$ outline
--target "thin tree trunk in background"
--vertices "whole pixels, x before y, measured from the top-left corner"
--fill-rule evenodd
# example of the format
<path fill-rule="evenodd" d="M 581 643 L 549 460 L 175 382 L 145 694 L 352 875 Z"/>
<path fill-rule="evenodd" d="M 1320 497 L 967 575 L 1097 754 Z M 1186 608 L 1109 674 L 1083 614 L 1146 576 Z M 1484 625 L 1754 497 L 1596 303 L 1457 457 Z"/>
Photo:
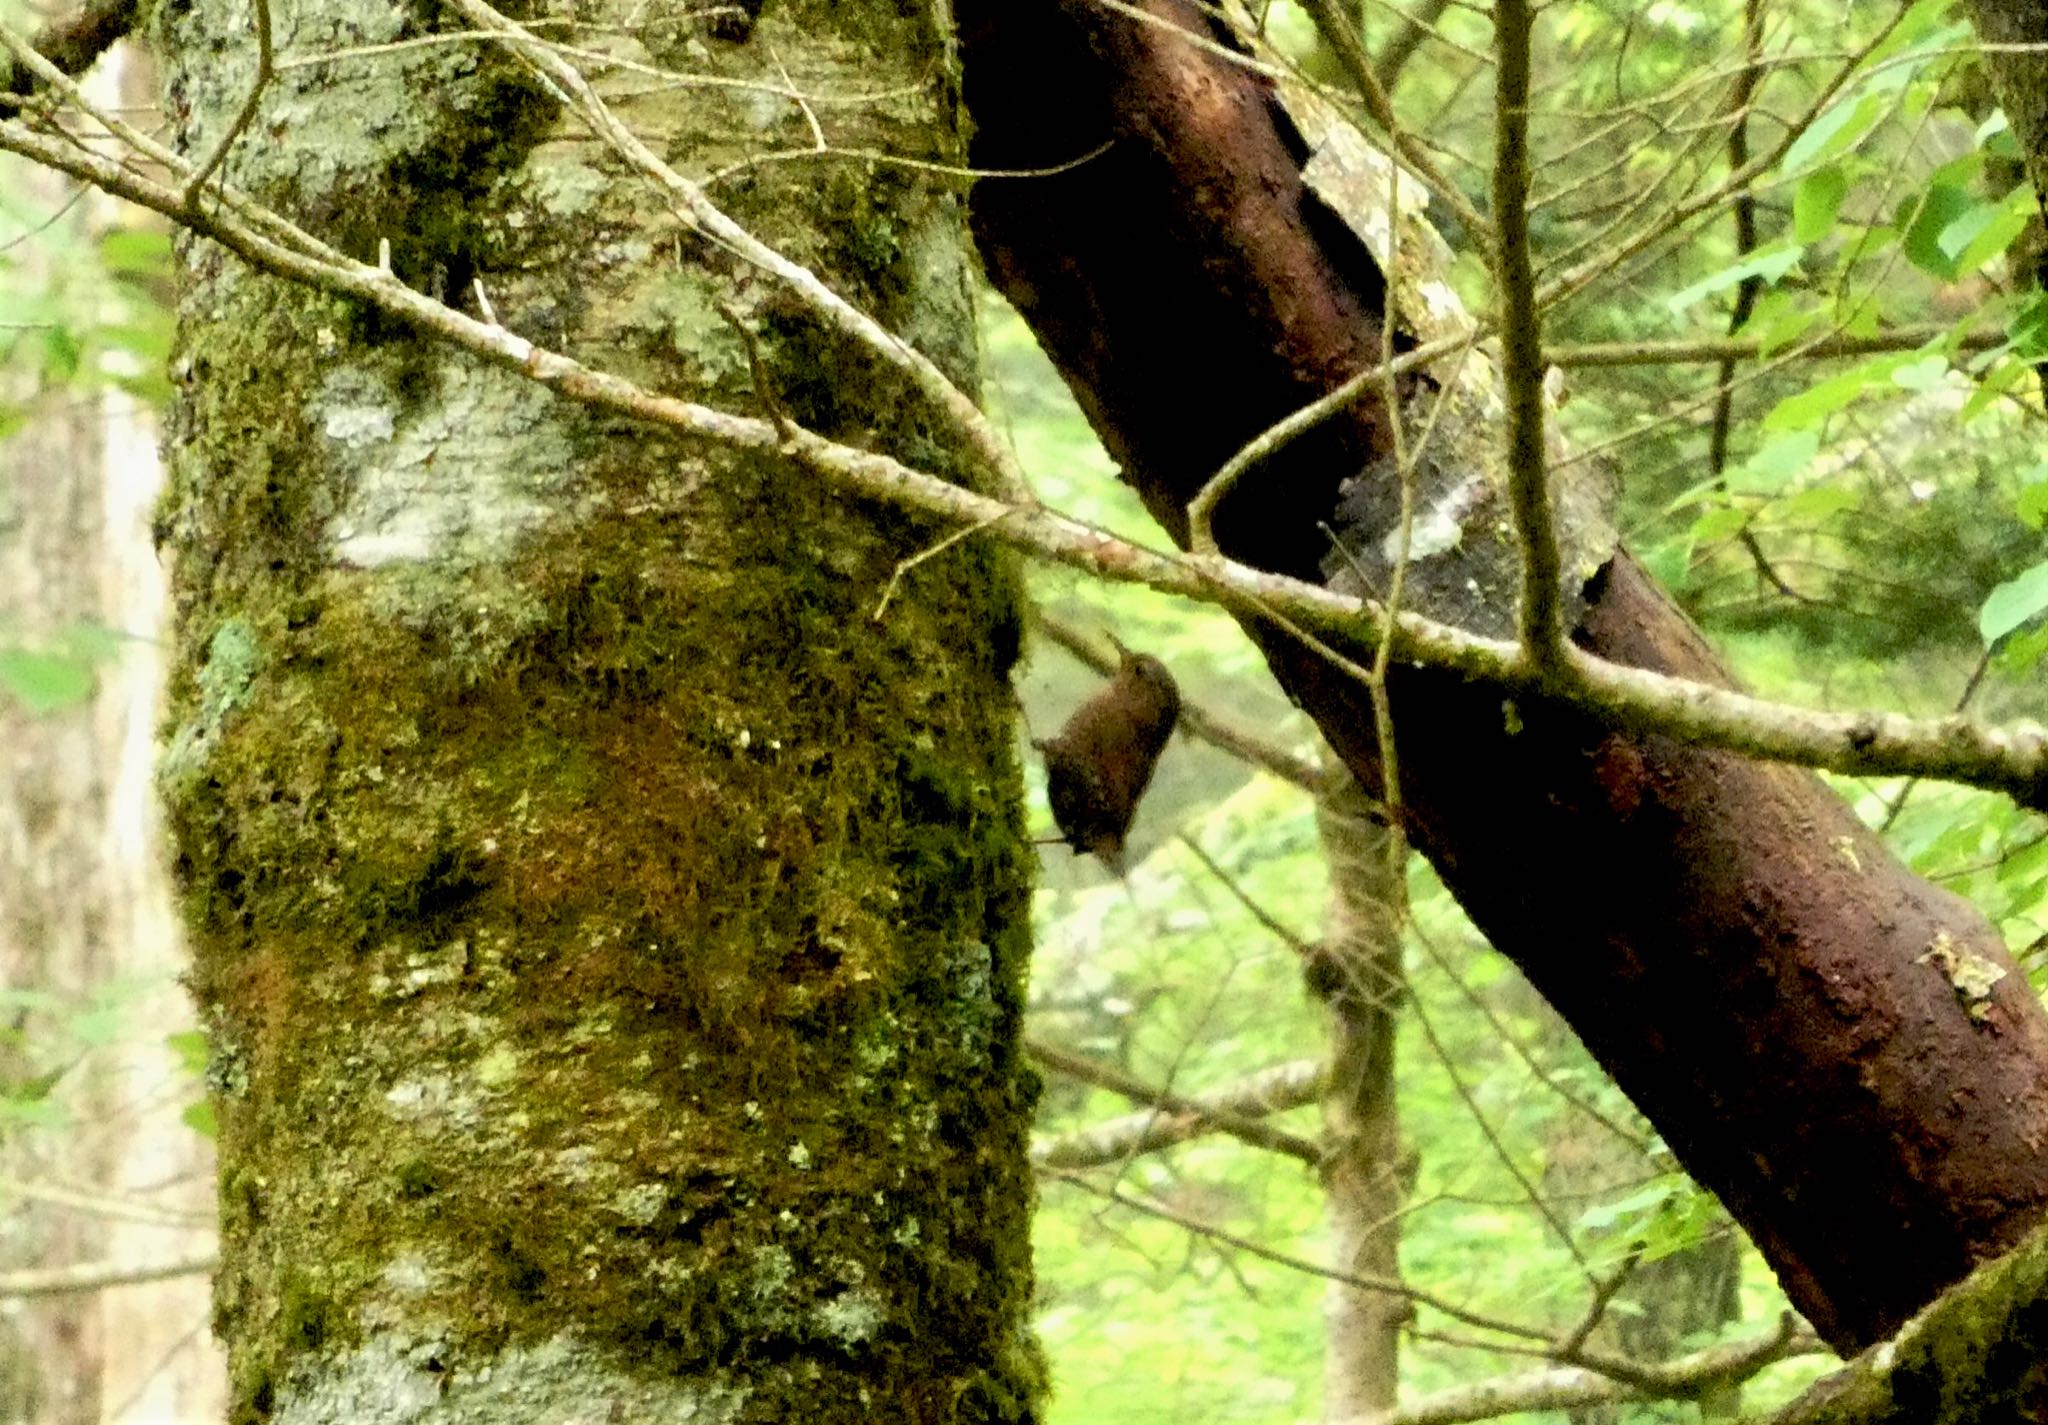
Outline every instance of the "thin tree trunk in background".
<path fill-rule="evenodd" d="M 173 910 L 154 769 L 168 631 L 166 573 L 156 554 L 151 528 L 162 477 L 156 414 L 131 396 L 112 389 L 101 398 L 107 528 L 103 581 L 108 622 L 136 639 L 102 675 L 98 706 L 109 736 L 110 792 L 104 838 L 108 863 L 110 970 L 118 983 L 137 987 L 134 1000 L 123 999 L 129 1031 L 109 1052 L 109 1091 L 120 1129 L 108 1155 L 104 1185 L 114 1196 L 191 1219 L 188 1227 L 115 1217 L 104 1228 L 104 1249 L 111 1261 L 135 1265 L 204 1259 L 217 1249 L 214 1147 L 183 1116 L 200 1090 L 167 1041 L 170 1032 L 195 1027 L 194 1009 L 179 981 L 185 967 L 182 939 Z M 98 1294 L 102 1335 L 111 1344 L 101 1371 L 101 1420 L 111 1425 L 223 1419 L 226 1399 L 225 1361 L 210 1329 L 210 1280 L 204 1274 L 111 1288 Z"/>
<path fill-rule="evenodd" d="M 1400 1210 L 1406 1194 L 1394 1070 L 1395 1033 L 1404 987 L 1401 928 L 1407 900 L 1402 864 L 1390 853 L 1394 831 L 1373 815 L 1371 801 L 1354 780 L 1343 777 L 1317 800 L 1318 829 L 1332 884 L 1324 937 L 1311 966 L 1312 984 L 1323 995 L 1330 1014 L 1330 1074 L 1324 1102 L 1326 1157 L 1323 1175 L 1332 1240 L 1331 1265 L 1341 1271 L 1389 1279 L 1399 1278 Z M 1398 1401 L 1400 1332 L 1413 1313 L 1406 1298 L 1332 1282 L 1326 1291 L 1325 1420 L 1367 1421 Z"/>
<path fill-rule="evenodd" d="M 105 1225 L 105 1248 L 111 1261 L 138 1265 L 203 1259 L 216 1252 L 214 1147 L 183 1116 L 199 1089 L 167 1040 L 170 1032 L 197 1027 L 195 1011 L 179 980 L 186 967 L 183 939 L 172 902 L 162 816 L 154 775 L 169 641 L 168 572 L 152 529 L 163 482 L 158 413 L 126 391 L 109 386 L 98 397 L 103 452 L 105 540 L 101 555 L 102 618 L 129 639 L 120 658 L 102 671 L 98 703 L 108 745 L 107 847 L 110 969 L 117 982 L 138 987 L 127 1007 L 128 1033 L 109 1051 L 108 1086 L 122 1126 L 106 1166 L 105 1186 L 113 1195 L 192 1220 L 189 1228 L 115 1217 Z M 102 1370 L 100 1419 L 108 1425 L 221 1420 L 226 1406 L 225 1359 L 210 1330 L 210 1279 L 195 1275 L 108 1289 L 99 1294 L 101 1328 L 109 1347 Z M 122 44 L 102 61 L 87 83 L 133 116 L 154 100 L 157 74 L 139 50 Z M 86 212 L 98 232 L 132 217 L 100 194 L 92 194 Z"/>
<path fill-rule="evenodd" d="M 878 618 L 892 574 L 946 533 L 928 521 L 845 499 L 780 461 L 672 439 L 587 410 L 335 299 L 252 275 L 211 246 L 190 243 L 166 520 L 176 547 L 177 658 L 164 774 L 199 997 L 215 1034 L 224 1237 L 216 1301 L 240 1421 L 361 1419 L 1032 1422 L 1042 1373 L 1030 1332 L 1028 1119 L 1036 1087 L 1018 1044 L 1030 877 L 1007 680 L 1022 628 L 1014 569 L 981 541 L 956 542 L 910 569 Z M 278 36 L 284 56 L 369 46 L 366 60 L 280 69 L 232 175 L 359 257 L 388 244 L 393 271 L 583 358 L 723 408 L 785 409 L 809 427 L 947 468 L 921 402 L 772 279 L 676 226 L 667 203 L 500 48 L 393 44 L 446 18 L 374 0 L 320 0 Z M 750 84 L 669 88 L 614 69 L 602 82 L 619 116 L 693 171 L 742 166 L 717 192 L 735 217 L 972 384 L 971 259 L 952 179 L 837 157 L 744 169 L 764 147 L 808 143 L 809 111 L 770 92 L 876 96 L 818 108 L 836 148 L 962 163 L 943 35 L 928 7 L 815 1 L 770 6 L 756 27 L 608 2 L 578 11 L 585 43 Z M 203 0 L 161 12 L 171 106 L 187 150 L 205 150 L 245 91 L 254 53 L 243 4 Z"/>
<path fill-rule="evenodd" d="M 105 829 L 110 800 L 109 751 L 97 707 L 82 703 L 38 717 L 0 691 L 0 984 L 12 991 L 49 993 L 62 1005 L 78 1006 L 104 981 L 110 964 Z M 38 397 L 5 452 L 9 478 L 0 492 L 0 604 L 14 633 L 37 639 L 103 616 L 99 579 L 105 516 L 99 482 L 103 452 L 94 398 L 60 387 Z M 78 1119 L 60 1128 L 14 1131 L 0 1156 L 0 1175 L 31 1184 L 101 1182 L 108 1147 L 101 1135 L 102 1086 L 76 1058 L 61 1014 L 7 1005 L 5 1027 L 16 1034 L 0 1045 L 0 1069 L 9 1097 L 23 1096 L 30 1082 L 67 1069 L 47 1094 Z M 98 1421 L 103 1347 L 96 1300 L 82 1295 L 40 1300 L 0 1317 L 0 1419 L 25 1425 L 94 1425 Z M 0 1243 L 0 1265 L 48 1267 L 104 1259 L 107 1233 L 98 1218 L 0 1189 L 6 1232 Z M 59 187 L 49 175 L 37 175 L 47 190 Z M 62 197 L 43 194 L 52 209 Z"/>
<path fill-rule="evenodd" d="M 1908 872 L 1816 776 L 1609 728 L 1573 711 L 1520 697 L 1509 717 L 1497 692 L 1443 672 L 1395 666 L 1390 685 L 1409 835 L 1480 927 L 1558 1009 L 1690 1169 L 1750 1231 L 1799 1309 L 1838 1348 L 1878 1339 L 1973 1265 L 2017 1242 L 2048 1202 L 2048 1020 L 1980 913 Z M 1300 137 L 1278 111 L 1265 80 L 1174 33 L 1214 34 L 1207 11 L 1187 0 L 1143 0 L 1157 26 L 1082 0 L 958 1 L 977 167 L 1061 170 L 1027 183 L 982 182 L 974 192 L 975 229 L 990 273 L 1031 325 L 1155 518 L 1182 539 L 1188 501 L 1244 442 L 1380 357 L 1383 278 L 1362 244 L 1304 188 Z M 1384 403 L 1369 399 L 1253 469 L 1219 508 L 1215 531 L 1225 554 L 1271 570 L 1318 581 L 1341 480 L 1394 466 Z M 1701 680 L 1726 677 L 1709 646 L 1624 551 L 1591 587 L 1576 637 L 1599 657 Z M 1249 625 L 1278 677 L 1370 788 L 1377 774 L 1373 719 L 1365 688 L 1276 628 Z M 1980 1017 L 1970 1014 L 1928 950 L 1975 956 L 2006 971 Z"/>
<path fill-rule="evenodd" d="M 0 706 L 8 765 L 0 796 L 14 829 L 0 877 L 6 985 L 54 991 L 80 1005 L 97 994 L 118 1014 L 120 1037 L 86 1056 L 51 1095 L 78 1115 L 75 1124 L 30 1138 L 50 1151 L 21 1154 L 6 1170 L 24 1193 L 53 1192 L 17 1205 L 0 1189 L 8 1219 L 47 1239 L 38 1265 L 93 1263 L 136 1268 L 205 1258 L 213 1250 L 213 1152 L 181 1115 L 197 1090 L 165 1038 L 195 1021 L 177 978 L 184 964 L 169 892 L 153 769 L 164 656 L 166 579 L 150 530 L 161 481 L 154 411 L 87 372 L 41 399 L 28 430 L 9 443 L 0 530 L 0 616 L 16 636 L 87 625 L 119 635 L 118 654 L 99 664 L 92 700 L 38 720 Z M 218 1419 L 225 1403 L 223 1364 L 209 1334 L 208 1280 L 200 1273 L 27 1302 L 13 1319 L 34 1349 L 12 1377 L 3 1419 L 136 1425 Z M 111 201 L 90 193 L 29 249 L 80 254 L 73 268 L 51 278 L 92 293 L 91 244 L 125 217 Z M 141 104 L 152 82 L 130 50 L 110 54 L 88 82 L 101 101 Z M 45 212 L 64 208 L 71 195 L 47 174 L 31 175 Z M 62 1038 L 48 1015 L 24 1022 L 30 1052 Z M 33 1403 L 12 1388 L 33 1378 Z"/>

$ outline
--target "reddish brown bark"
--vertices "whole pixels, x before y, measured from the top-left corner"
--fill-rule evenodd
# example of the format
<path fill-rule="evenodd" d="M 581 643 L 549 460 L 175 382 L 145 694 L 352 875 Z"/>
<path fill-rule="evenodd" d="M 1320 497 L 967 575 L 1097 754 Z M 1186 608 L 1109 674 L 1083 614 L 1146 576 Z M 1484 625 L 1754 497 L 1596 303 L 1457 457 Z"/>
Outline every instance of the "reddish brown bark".
<path fill-rule="evenodd" d="M 1497 690 L 1412 669 L 1392 689 L 1408 830 L 1476 921 L 1559 1009 L 1692 1170 L 1750 1230 L 1815 1328 L 1841 1348 L 1880 1338 L 1979 1259 L 2014 1242 L 2048 1202 L 2048 1023 L 2017 972 L 2002 981 L 1981 1024 L 1925 952 L 1939 942 L 2009 965 L 1996 935 L 1966 903 L 1907 874 L 1817 779 L 1803 772 L 1606 730 L 1567 710 L 1524 701 L 1512 734 Z M 1241 442 L 1378 356 L 1381 277 L 1365 252 L 1302 188 L 1300 144 L 1259 78 L 1171 34 L 1081 0 L 958 0 L 978 165 L 1018 170 L 1087 160 L 1051 177 L 982 182 L 974 198 L 976 230 L 991 273 L 1029 320 L 1151 511 L 1178 538 L 1186 501 Z M 1338 482 L 1387 454 L 1382 412 L 1371 401 L 1251 473 L 1221 509 L 1215 528 L 1227 553 L 1268 568 L 1315 579 Z M 1593 591 L 1578 637 L 1602 657 L 1696 676 L 1721 677 L 1711 650 L 1625 555 Z M 1365 693 L 1272 627 L 1251 627 L 1279 677 L 1369 786 L 1378 778 Z M 1193 4 L 1148 0 L 1144 7 L 1169 22 L 1213 34 Z"/>

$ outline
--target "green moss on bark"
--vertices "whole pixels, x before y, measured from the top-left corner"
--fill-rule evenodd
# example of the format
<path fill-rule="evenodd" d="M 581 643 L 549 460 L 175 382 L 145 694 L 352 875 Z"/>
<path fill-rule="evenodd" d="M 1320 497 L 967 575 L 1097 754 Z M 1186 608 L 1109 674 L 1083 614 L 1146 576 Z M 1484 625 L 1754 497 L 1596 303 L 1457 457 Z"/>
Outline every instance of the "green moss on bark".
<path fill-rule="evenodd" d="M 874 616 L 900 565 L 944 533 L 928 522 L 844 499 L 775 460 L 739 460 L 584 413 L 335 301 L 281 288 L 194 248 L 166 526 L 179 550 L 180 653 L 165 779 L 201 998 L 218 1041 L 225 1253 L 217 1304 L 242 1419 L 342 1419 L 345 1400 L 512 1400 L 512 1379 L 542 1363 L 604 1377 L 647 1418 L 824 1419 L 859 1409 L 906 1420 L 1027 1421 L 1040 1384 L 1024 1320 L 1030 1282 L 1024 1133 L 1035 1082 L 1017 1055 L 1030 889 L 1006 686 L 1020 627 L 1015 571 L 979 540 L 918 563 Z M 646 237 L 664 211 L 490 60 L 394 66 L 381 89 L 296 80 L 285 111 L 340 126 L 359 105 L 424 105 L 388 132 L 337 139 L 335 160 L 251 153 L 246 178 L 324 212 L 357 244 L 395 214 L 416 235 L 400 270 L 480 275 L 507 323 L 704 399 L 763 400 L 713 300 L 758 326 L 777 398 L 813 421 L 945 471 L 956 464 L 943 430 L 897 380 L 722 256 Z M 974 364 L 957 196 L 922 177 L 764 173 L 726 195 L 739 216 L 968 377 Z M 858 4 L 788 12 L 774 44 L 803 81 L 886 89 L 875 55 L 915 77 L 924 12 Z M 622 113 L 702 145 L 733 144 L 731 100 L 654 96 Z M 185 89 L 232 18 L 201 3 L 171 21 Z M 859 143 L 931 143 L 929 100 L 891 100 Z M 406 16 L 354 0 L 321 33 L 408 34 Z"/>

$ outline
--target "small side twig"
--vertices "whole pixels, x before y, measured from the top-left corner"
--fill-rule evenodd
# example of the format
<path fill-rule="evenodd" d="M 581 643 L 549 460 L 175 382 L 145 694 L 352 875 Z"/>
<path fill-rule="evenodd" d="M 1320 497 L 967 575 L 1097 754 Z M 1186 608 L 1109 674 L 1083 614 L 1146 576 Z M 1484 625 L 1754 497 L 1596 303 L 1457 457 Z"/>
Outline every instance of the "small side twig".
<path fill-rule="evenodd" d="M 1644 1248 L 1639 1242 L 1611 1272 L 1597 1281 L 1587 1309 L 1575 1326 L 1559 1338 L 1554 1353 L 1556 1360 L 1573 1362 L 1602 1320 L 1616 1295 L 1633 1275 L 1643 1260 Z"/>
<path fill-rule="evenodd" d="M 898 561 L 872 614 L 872 619 L 878 623 L 883 619 L 904 578 L 912 569 L 941 554 L 955 545 L 1007 518 L 1014 511 L 1005 509 L 969 525 L 958 527 L 929 547 Z"/>
<path fill-rule="evenodd" d="M 182 206 L 189 209 L 196 201 L 206 181 L 225 160 L 230 150 L 253 120 L 263 92 L 273 74 L 273 31 L 269 0 L 252 0 L 257 46 L 257 68 L 246 96 L 227 128 L 212 148 L 193 170 L 181 194 Z"/>
<path fill-rule="evenodd" d="M 1314 1141 L 1234 1108 L 1175 1093 L 1148 1083 L 1110 1064 L 1035 1039 L 1026 1041 L 1026 1049 L 1033 1059 L 1051 1071 L 1118 1094 L 1157 1113 L 1195 1116 L 1219 1131 L 1254 1146 L 1294 1158 L 1315 1167 L 1322 1163 L 1322 1149 Z"/>

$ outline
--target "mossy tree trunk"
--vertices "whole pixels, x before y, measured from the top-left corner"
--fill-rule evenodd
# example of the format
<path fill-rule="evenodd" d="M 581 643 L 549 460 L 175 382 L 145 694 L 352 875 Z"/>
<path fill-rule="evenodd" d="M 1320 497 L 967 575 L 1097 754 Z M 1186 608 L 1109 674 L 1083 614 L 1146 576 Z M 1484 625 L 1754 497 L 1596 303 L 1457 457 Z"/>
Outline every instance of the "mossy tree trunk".
<path fill-rule="evenodd" d="M 192 980 L 215 1037 L 224 1257 L 215 1295 L 240 1420 L 1031 1420 L 1040 1370 L 1028 1333 L 1026 1121 L 1034 1085 L 1016 1050 L 1029 891 L 1005 683 L 1019 635 L 1013 572 L 975 540 L 919 564 L 876 619 L 892 571 L 942 533 L 895 511 L 846 503 L 798 471 L 594 416 L 343 301 L 257 277 L 212 246 L 189 244 L 164 528 L 175 551 L 178 640 L 163 780 L 196 962 Z M 482 43 L 397 44 L 447 26 L 436 8 L 403 0 L 323 0 L 278 17 L 281 70 L 229 166 L 234 178 L 360 258 L 386 242 L 401 277 L 475 308 L 478 284 L 505 325 L 679 394 L 741 407 L 776 400 L 806 424 L 945 469 L 953 459 L 915 399 L 768 279 L 691 234 L 504 53 Z M 815 94 L 835 147 L 960 160 L 941 17 L 887 0 L 779 4 L 748 37 L 692 11 L 598 2 L 575 10 L 576 42 L 757 87 L 674 86 L 616 70 L 605 81 L 618 112 L 689 172 L 711 172 L 807 129 L 807 113 L 770 88 Z M 731 212 L 969 381 L 974 357 L 959 194 L 921 169 L 824 158 L 736 171 L 716 191 Z M 255 50 L 244 5 L 192 0 L 159 15 L 172 107 L 190 151 L 210 146 L 246 88 Z M 758 335 L 768 397 L 720 306 Z M 296 68 L 312 52 L 376 50 Z"/>

